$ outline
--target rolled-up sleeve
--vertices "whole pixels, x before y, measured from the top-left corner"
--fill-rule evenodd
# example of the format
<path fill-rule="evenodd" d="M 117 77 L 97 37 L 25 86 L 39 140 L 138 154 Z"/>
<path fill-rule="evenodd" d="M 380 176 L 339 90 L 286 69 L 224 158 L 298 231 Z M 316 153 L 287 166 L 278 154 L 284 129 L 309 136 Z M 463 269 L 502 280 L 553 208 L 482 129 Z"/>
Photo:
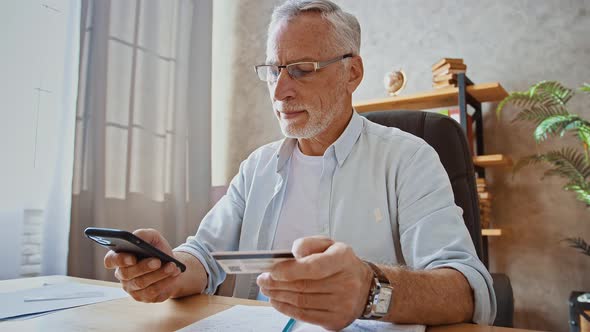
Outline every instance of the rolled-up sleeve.
<path fill-rule="evenodd" d="M 189 253 L 199 260 L 204 267 L 208 276 L 207 285 L 203 292 L 205 294 L 214 294 L 218 286 L 225 280 L 226 274 L 210 253 L 216 251 L 230 251 L 237 250 L 245 206 L 245 191 L 244 170 L 247 160 L 240 165 L 240 170 L 231 182 L 226 193 L 209 212 L 203 219 L 195 236 L 188 237 L 187 241 L 173 250 L 175 251 Z"/>
<path fill-rule="evenodd" d="M 424 143 L 398 174 L 400 181 L 397 188 L 398 194 L 398 220 L 402 251 L 407 264 L 410 268 L 427 270 L 446 267 L 455 269 L 464 275 L 473 291 L 475 308 L 472 321 L 479 324 L 492 324 L 496 314 L 496 300 L 491 276 L 477 256 L 474 246 L 462 217 L 462 210 L 456 206 L 449 178 L 433 148 Z"/>

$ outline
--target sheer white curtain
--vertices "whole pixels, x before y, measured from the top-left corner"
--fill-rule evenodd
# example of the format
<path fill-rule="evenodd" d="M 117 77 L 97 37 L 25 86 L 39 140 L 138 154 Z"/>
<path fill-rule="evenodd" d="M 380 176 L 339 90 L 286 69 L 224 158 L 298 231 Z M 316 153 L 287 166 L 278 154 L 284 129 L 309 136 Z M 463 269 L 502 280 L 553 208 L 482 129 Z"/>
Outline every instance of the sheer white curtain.
<path fill-rule="evenodd" d="M 3 2 L 0 12 L 0 38 L 2 50 L 0 56 L 0 279 L 47 274 L 65 274 L 67 266 L 68 236 L 69 228 L 75 118 L 78 75 L 80 18 L 80 3 L 75 0 L 55 0 L 49 1 L 24 0 Z"/>
<path fill-rule="evenodd" d="M 199 222 L 209 208 L 211 137 L 210 102 L 211 88 L 211 0 L 135 1 L 91 1 L 83 1 L 81 66 L 77 117 L 69 265 L 69 275 L 106 279 L 112 279 L 112 272 L 103 269 L 102 259 L 106 251 L 83 237 L 83 229 L 89 226 L 119 228 L 129 230 L 150 227 L 161 231 L 174 247 L 196 231 Z"/>

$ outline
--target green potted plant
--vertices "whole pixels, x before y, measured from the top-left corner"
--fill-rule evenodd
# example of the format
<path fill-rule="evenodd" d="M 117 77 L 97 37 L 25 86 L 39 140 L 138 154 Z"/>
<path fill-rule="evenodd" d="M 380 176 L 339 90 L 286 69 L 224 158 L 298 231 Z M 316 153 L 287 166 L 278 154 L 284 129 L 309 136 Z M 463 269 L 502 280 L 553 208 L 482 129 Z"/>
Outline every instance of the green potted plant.
<path fill-rule="evenodd" d="M 518 111 L 512 122 L 531 122 L 536 126 L 533 135 L 538 144 L 552 137 L 562 137 L 568 133 L 574 134 L 582 146 L 565 146 L 560 149 L 531 155 L 522 158 L 514 165 L 514 172 L 528 166 L 540 163 L 550 167 L 544 172 L 543 178 L 550 176 L 557 176 L 568 180 L 563 189 L 575 194 L 577 199 L 590 208 L 590 122 L 569 111 L 566 105 L 576 91 L 563 86 L 560 82 L 550 81 L 542 81 L 530 87 L 527 91 L 510 93 L 497 107 L 498 117 L 506 105 L 512 104 Z M 570 299 L 570 322 L 572 331 L 590 331 L 590 293 L 578 292 L 572 292 Z M 590 257 L 590 245 L 581 237 L 569 237 L 562 240 L 570 246 L 578 250 L 583 254 Z M 590 84 L 586 83 L 578 90 L 590 94 Z"/>

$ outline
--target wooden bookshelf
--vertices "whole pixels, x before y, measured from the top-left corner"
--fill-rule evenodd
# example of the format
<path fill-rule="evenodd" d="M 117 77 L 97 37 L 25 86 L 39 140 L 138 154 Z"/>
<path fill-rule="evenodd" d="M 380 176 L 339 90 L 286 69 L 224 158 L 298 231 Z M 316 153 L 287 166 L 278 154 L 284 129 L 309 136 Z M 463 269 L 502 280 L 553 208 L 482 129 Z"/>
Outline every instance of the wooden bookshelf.
<path fill-rule="evenodd" d="M 458 88 L 453 87 L 438 89 L 427 92 L 401 96 L 396 96 L 359 102 L 354 104 L 355 110 L 359 113 L 374 111 L 393 110 L 421 110 L 437 108 L 457 105 L 458 101 Z M 494 82 L 492 83 L 486 83 L 466 86 L 466 91 L 479 102 L 494 102 L 499 101 L 509 95 L 500 83 Z"/>
<path fill-rule="evenodd" d="M 512 165 L 512 161 L 510 157 L 500 154 L 495 154 L 491 155 L 482 155 L 473 157 L 473 162 L 475 166 L 484 167 L 493 167 L 510 166 Z"/>
<path fill-rule="evenodd" d="M 502 234 L 502 230 L 500 229 L 482 229 L 482 236 L 501 236 Z"/>

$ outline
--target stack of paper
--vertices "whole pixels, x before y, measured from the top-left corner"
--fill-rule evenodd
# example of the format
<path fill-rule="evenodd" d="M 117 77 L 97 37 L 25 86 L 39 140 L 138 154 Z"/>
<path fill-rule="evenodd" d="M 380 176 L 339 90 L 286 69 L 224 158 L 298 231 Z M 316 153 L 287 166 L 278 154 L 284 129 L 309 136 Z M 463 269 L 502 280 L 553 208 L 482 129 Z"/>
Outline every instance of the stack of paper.
<path fill-rule="evenodd" d="M 61 283 L 13 292 L 0 293 L 0 321 L 32 318 L 44 314 L 58 310 L 123 298 L 129 296 L 121 288 L 109 287 L 68 282 L 66 283 Z"/>

